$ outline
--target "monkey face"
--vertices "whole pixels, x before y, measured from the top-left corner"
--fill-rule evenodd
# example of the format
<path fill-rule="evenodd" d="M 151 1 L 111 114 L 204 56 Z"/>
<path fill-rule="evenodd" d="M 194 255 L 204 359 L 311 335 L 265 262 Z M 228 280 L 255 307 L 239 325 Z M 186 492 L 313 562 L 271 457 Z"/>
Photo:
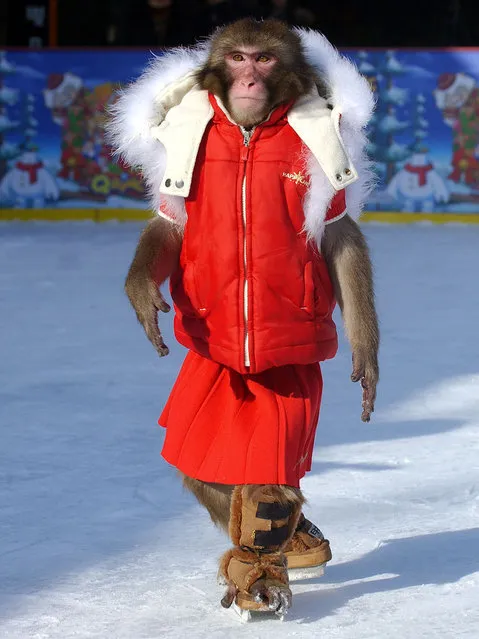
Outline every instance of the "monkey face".
<path fill-rule="evenodd" d="M 201 88 L 206 89 L 220 98 L 236 123 L 248 128 L 263 121 L 272 109 L 280 104 L 293 101 L 310 90 L 313 85 L 317 83 L 316 75 L 305 59 L 299 36 L 290 29 L 287 24 L 274 20 L 258 21 L 248 18 L 236 22 L 218 30 L 212 38 L 210 54 L 205 66 L 198 72 L 198 80 Z"/>
<path fill-rule="evenodd" d="M 230 112 L 234 120 L 239 124 L 247 126 L 263 119 L 269 108 L 269 93 L 266 82 L 277 63 L 277 59 L 274 55 L 263 52 L 253 47 L 243 47 L 239 50 L 230 52 L 224 57 L 229 80 L 228 101 Z"/>

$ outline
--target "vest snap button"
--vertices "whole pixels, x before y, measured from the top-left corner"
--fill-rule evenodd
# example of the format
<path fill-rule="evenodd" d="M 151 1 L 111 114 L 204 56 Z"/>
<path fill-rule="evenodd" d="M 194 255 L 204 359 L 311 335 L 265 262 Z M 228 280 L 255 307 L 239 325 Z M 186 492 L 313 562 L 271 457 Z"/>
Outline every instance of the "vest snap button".
<path fill-rule="evenodd" d="M 178 188 L 182 188 L 184 185 L 184 181 L 182 180 L 178 180 L 175 182 L 175 186 Z"/>
<path fill-rule="evenodd" d="M 348 168 L 345 169 L 345 174 L 349 176 L 351 174 L 351 170 Z"/>
<path fill-rule="evenodd" d="M 343 178 L 342 177 L 340 174 L 336 174 L 336 180 L 340 182 L 340 180 L 341 182 Z"/>
<path fill-rule="evenodd" d="M 171 183 L 171 179 L 166 179 L 165 181 L 165 185 L 166 187 L 170 187 Z"/>

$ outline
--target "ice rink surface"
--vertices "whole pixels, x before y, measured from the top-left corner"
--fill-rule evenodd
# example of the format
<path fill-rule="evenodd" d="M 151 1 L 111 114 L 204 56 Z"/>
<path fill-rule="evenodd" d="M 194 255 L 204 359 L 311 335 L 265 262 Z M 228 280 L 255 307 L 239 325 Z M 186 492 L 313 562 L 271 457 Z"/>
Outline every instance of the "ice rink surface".
<path fill-rule="evenodd" d="M 173 341 L 171 315 L 160 318 L 172 354 L 161 361 L 145 338 L 123 292 L 123 281 L 141 228 L 140 224 L 2 223 L 0 233 L 0 639 L 108 639 L 205 638 L 454 639 L 479 637 L 479 226 L 365 226 L 376 270 L 377 298 L 382 331 L 381 378 L 376 412 L 370 425 L 360 422 L 360 389 L 349 381 L 350 354 L 341 329 L 339 354 L 323 367 L 325 390 L 313 468 L 302 485 L 309 502 L 305 511 L 330 539 L 334 557 L 322 579 L 293 583 L 294 603 L 286 622 L 264 621 L 244 626 L 218 604 L 222 593 L 215 580 L 217 560 L 229 543 L 176 480 L 175 472 L 159 457 L 164 433 L 156 424 L 185 352 Z"/>

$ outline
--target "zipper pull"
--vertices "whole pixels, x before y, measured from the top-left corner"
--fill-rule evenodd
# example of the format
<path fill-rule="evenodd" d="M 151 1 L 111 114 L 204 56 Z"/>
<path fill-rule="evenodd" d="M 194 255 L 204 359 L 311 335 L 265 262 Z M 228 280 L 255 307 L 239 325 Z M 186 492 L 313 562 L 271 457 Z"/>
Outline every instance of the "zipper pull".
<path fill-rule="evenodd" d="M 241 132 L 242 132 L 244 144 L 245 147 L 248 147 L 252 136 L 254 132 L 254 128 L 248 130 L 243 127 L 240 127 Z"/>
<path fill-rule="evenodd" d="M 241 150 L 241 161 L 247 161 L 249 152 L 249 144 L 252 136 L 254 132 L 254 128 L 249 130 L 240 127 L 243 136 L 243 140 L 244 144 Z"/>

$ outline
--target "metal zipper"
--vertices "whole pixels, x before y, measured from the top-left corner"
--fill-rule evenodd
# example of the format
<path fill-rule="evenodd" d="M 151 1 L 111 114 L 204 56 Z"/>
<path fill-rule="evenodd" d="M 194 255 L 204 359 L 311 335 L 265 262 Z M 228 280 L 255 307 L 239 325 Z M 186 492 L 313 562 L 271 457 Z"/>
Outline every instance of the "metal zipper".
<path fill-rule="evenodd" d="M 245 278 L 244 276 L 243 295 L 244 321 L 245 325 L 244 350 L 244 361 L 245 367 L 249 368 L 251 364 L 250 360 L 249 347 L 248 318 L 249 318 L 248 299 L 248 289 L 247 268 L 248 264 L 247 259 L 246 220 L 246 199 L 247 191 L 246 168 L 246 163 L 248 155 L 248 148 L 254 129 L 247 130 L 242 127 L 240 127 L 243 137 L 244 145 L 247 150 L 246 154 L 241 156 L 244 162 L 244 172 L 242 184 L 242 216 L 244 237 L 243 246 L 243 259 Z"/>

